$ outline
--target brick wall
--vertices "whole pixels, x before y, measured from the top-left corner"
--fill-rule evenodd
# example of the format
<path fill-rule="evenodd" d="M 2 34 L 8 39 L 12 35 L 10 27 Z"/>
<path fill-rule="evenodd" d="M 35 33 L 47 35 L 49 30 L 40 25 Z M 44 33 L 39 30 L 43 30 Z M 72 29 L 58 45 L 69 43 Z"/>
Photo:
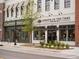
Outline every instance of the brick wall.
<path fill-rule="evenodd" d="M 75 37 L 76 45 L 78 45 L 79 43 L 79 0 L 74 0 L 76 1 L 75 5 L 76 3 L 75 8 L 76 6 L 75 11 Z"/>
<path fill-rule="evenodd" d="M 4 3 L 0 3 L 0 40 L 2 40 L 4 35 L 3 34 L 3 26 L 4 14 Z"/>

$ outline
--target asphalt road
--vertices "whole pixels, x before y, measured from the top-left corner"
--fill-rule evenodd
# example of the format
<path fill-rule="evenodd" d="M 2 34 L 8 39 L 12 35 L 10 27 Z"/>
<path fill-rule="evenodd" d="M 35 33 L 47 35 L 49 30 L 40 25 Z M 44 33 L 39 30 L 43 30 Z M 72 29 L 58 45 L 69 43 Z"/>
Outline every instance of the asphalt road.
<path fill-rule="evenodd" d="M 0 57 L 2 57 L 4 59 L 65 59 L 63 58 L 52 57 L 39 55 L 29 54 L 23 53 L 10 51 L 5 50 L 1 50 L 0 48 Z"/>

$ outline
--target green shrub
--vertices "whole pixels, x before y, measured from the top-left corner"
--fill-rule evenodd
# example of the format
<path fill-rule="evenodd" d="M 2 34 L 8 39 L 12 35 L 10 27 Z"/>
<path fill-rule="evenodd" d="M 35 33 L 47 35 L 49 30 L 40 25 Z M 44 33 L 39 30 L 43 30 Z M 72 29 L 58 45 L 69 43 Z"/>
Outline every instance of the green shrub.
<path fill-rule="evenodd" d="M 51 48 L 52 42 L 50 40 L 48 44 L 49 48 Z"/>
<path fill-rule="evenodd" d="M 46 43 L 43 42 L 40 42 L 41 47 L 44 47 L 42 46 Z"/>
<path fill-rule="evenodd" d="M 53 43 L 54 48 L 56 48 L 56 42 Z"/>
<path fill-rule="evenodd" d="M 57 48 L 60 49 L 61 47 L 61 42 L 58 42 L 57 44 Z"/>
<path fill-rule="evenodd" d="M 43 45 L 43 48 L 49 48 L 47 43 Z"/>
<path fill-rule="evenodd" d="M 53 39 L 51 42 L 52 46 L 53 45 L 55 41 Z"/>
<path fill-rule="evenodd" d="M 67 43 L 66 45 L 66 49 L 69 49 L 69 45 Z"/>
<path fill-rule="evenodd" d="M 61 43 L 61 48 L 64 49 L 65 45 L 64 43 Z"/>
<path fill-rule="evenodd" d="M 69 49 L 69 45 L 59 41 L 52 41 L 54 42 L 50 41 L 48 41 L 50 42 L 45 44 L 44 42 L 40 42 L 42 48 L 47 48 L 60 49 Z"/>

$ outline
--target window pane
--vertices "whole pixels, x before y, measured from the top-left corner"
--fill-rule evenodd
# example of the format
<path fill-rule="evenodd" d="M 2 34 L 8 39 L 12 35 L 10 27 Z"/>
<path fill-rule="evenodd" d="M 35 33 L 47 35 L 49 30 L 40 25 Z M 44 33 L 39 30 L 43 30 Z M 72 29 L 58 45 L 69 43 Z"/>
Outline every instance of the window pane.
<path fill-rule="evenodd" d="M 70 6 L 70 0 L 64 0 L 64 8 L 69 8 Z"/>
<path fill-rule="evenodd" d="M 59 0 L 54 0 L 54 8 L 55 10 L 59 9 Z"/>
<path fill-rule="evenodd" d="M 40 12 L 41 10 L 41 0 L 38 0 L 37 3 L 37 11 Z"/>
<path fill-rule="evenodd" d="M 13 16 L 13 8 L 11 8 L 11 16 Z"/>
<path fill-rule="evenodd" d="M 45 11 L 50 11 L 50 0 L 45 0 Z"/>

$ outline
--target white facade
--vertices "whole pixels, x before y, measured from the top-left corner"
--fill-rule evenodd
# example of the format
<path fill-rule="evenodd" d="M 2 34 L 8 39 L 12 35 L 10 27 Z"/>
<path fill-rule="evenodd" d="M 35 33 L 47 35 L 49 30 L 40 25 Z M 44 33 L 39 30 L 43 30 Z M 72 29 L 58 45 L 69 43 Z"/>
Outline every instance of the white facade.
<path fill-rule="evenodd" d="M 5 3 L 5 21 L 17 20 L 22 19 L 21 10 L 21 9 L 22 3 L 25 8 L 25 4 L 28 3 L 24 0 L 6 0 Z M 11 16 L 11 8 L 13 7 L 14 13 L 13 11 L 13 16 Z M 18 14 L 16 18 L 16 9 L 14 8 L 18 7 Z M 7 17 L 7 7 L 9 11 L 9 17 Z"/>
<path fill-rule="evenodd" d="M 50 11 L 45 11 L 45 0 L 42 0 L 42 8 L 41 6 L 42 9 L 40 13 L 40 18 L 37 20 L 36 21 L 34 24 L 36 24 L 34 25 L 39 27 L 40 26 L 44 26 L 46 28 L 48 26 L 54 26 L 59 27 L 61 25 L 70 25 L 75 24 L 75 0 L 69 0 L 71 1 L 70 5 L 71 4 L 70 8 L 64 8 L 64 0 L 60 0 L 60 2 L 59 6 L 60 6 L 58 10 L 55 10 L 54 7 L 54 0 L 50 0 Z M 48 33 L 47 35 L 47 30 L 45 30 L 45 42 L 47 42 L 47 37 Z M 56 31 L 57 39 L 59 42 L 59 30 Z M 37 43 L 35 42 L 39 43 L 41 41 L 39 40 L 33 40 L 33 43 Z M 74 45 L 74 41 L 68 42 L 70 41 L 66 41 L 71 44 L 73 43 Z M 38 23 L 38 20 L 41 20 L 41 23 Z M 65 19 L 65 17 L 69 17 L 69 19 Z M 60 20 L 57 18 L 62 18 Z"/>
<path fill-rule="evenodd" d="M 34 22 L 34 26 L 40 27 L 41 26 L 45 26 L 43 27 L 47 28 L 47 26 L 54 26 L 59 27 L 61 25 L 70 25 L 75 24 L 75 0 L 70 0 L 70 8 L 64 8 L 64 0 L 59 0 L 60 4 L 59 5 L 59 9 L 57 10 L 54 9 L 54 0 L 50 0 L 50 11 L 45 11 L 45 0 L 41 0 L 42 4 L 41 2 L 41 8 L 40 17 L 38 18 L 39 19 L 35 21 Z M 21 10 L 20 9 L 23 2 L 24 1 L 25 1 L 24 4 L 26 2 L 27 4 L 26 0 L 6 0 L 5 2 L 5 21 L 17 20 L 22 19 Z M 34 36 L 33 38 L 34 34 L 33 36 L 34 32 L 32 32 L 32 43 L 38 43 L 41 41 L 39 40 L 34 40 Z M 15 7 L 18 5 L 19 10 L 18 17 L 15 17 L 16 12 Z M 33 0 L 35 1 L 34 11 L 37 11 L 37 0 Z M 45 42 L 47 42 L 47 37 L 48 33 L 47 35 L 47 30 L 45 30 Z M 14 9 L 14 13 L 12 14 L 14 14 L 12 18 L 11 15 L 11 10 L 12 6 Z M 56 31 L 57 39 L 58 41 L 59 39 L 59 30 Z M 7 12 L 7 8 L 9 8 L 9 17 L 7 17 L 7 13 L 6 12 Z M 39 20 L 41 20 L 41 23 L 38 23 L 38 21 Z M 26 4 L 23 5 L 26 6 Z"/>

